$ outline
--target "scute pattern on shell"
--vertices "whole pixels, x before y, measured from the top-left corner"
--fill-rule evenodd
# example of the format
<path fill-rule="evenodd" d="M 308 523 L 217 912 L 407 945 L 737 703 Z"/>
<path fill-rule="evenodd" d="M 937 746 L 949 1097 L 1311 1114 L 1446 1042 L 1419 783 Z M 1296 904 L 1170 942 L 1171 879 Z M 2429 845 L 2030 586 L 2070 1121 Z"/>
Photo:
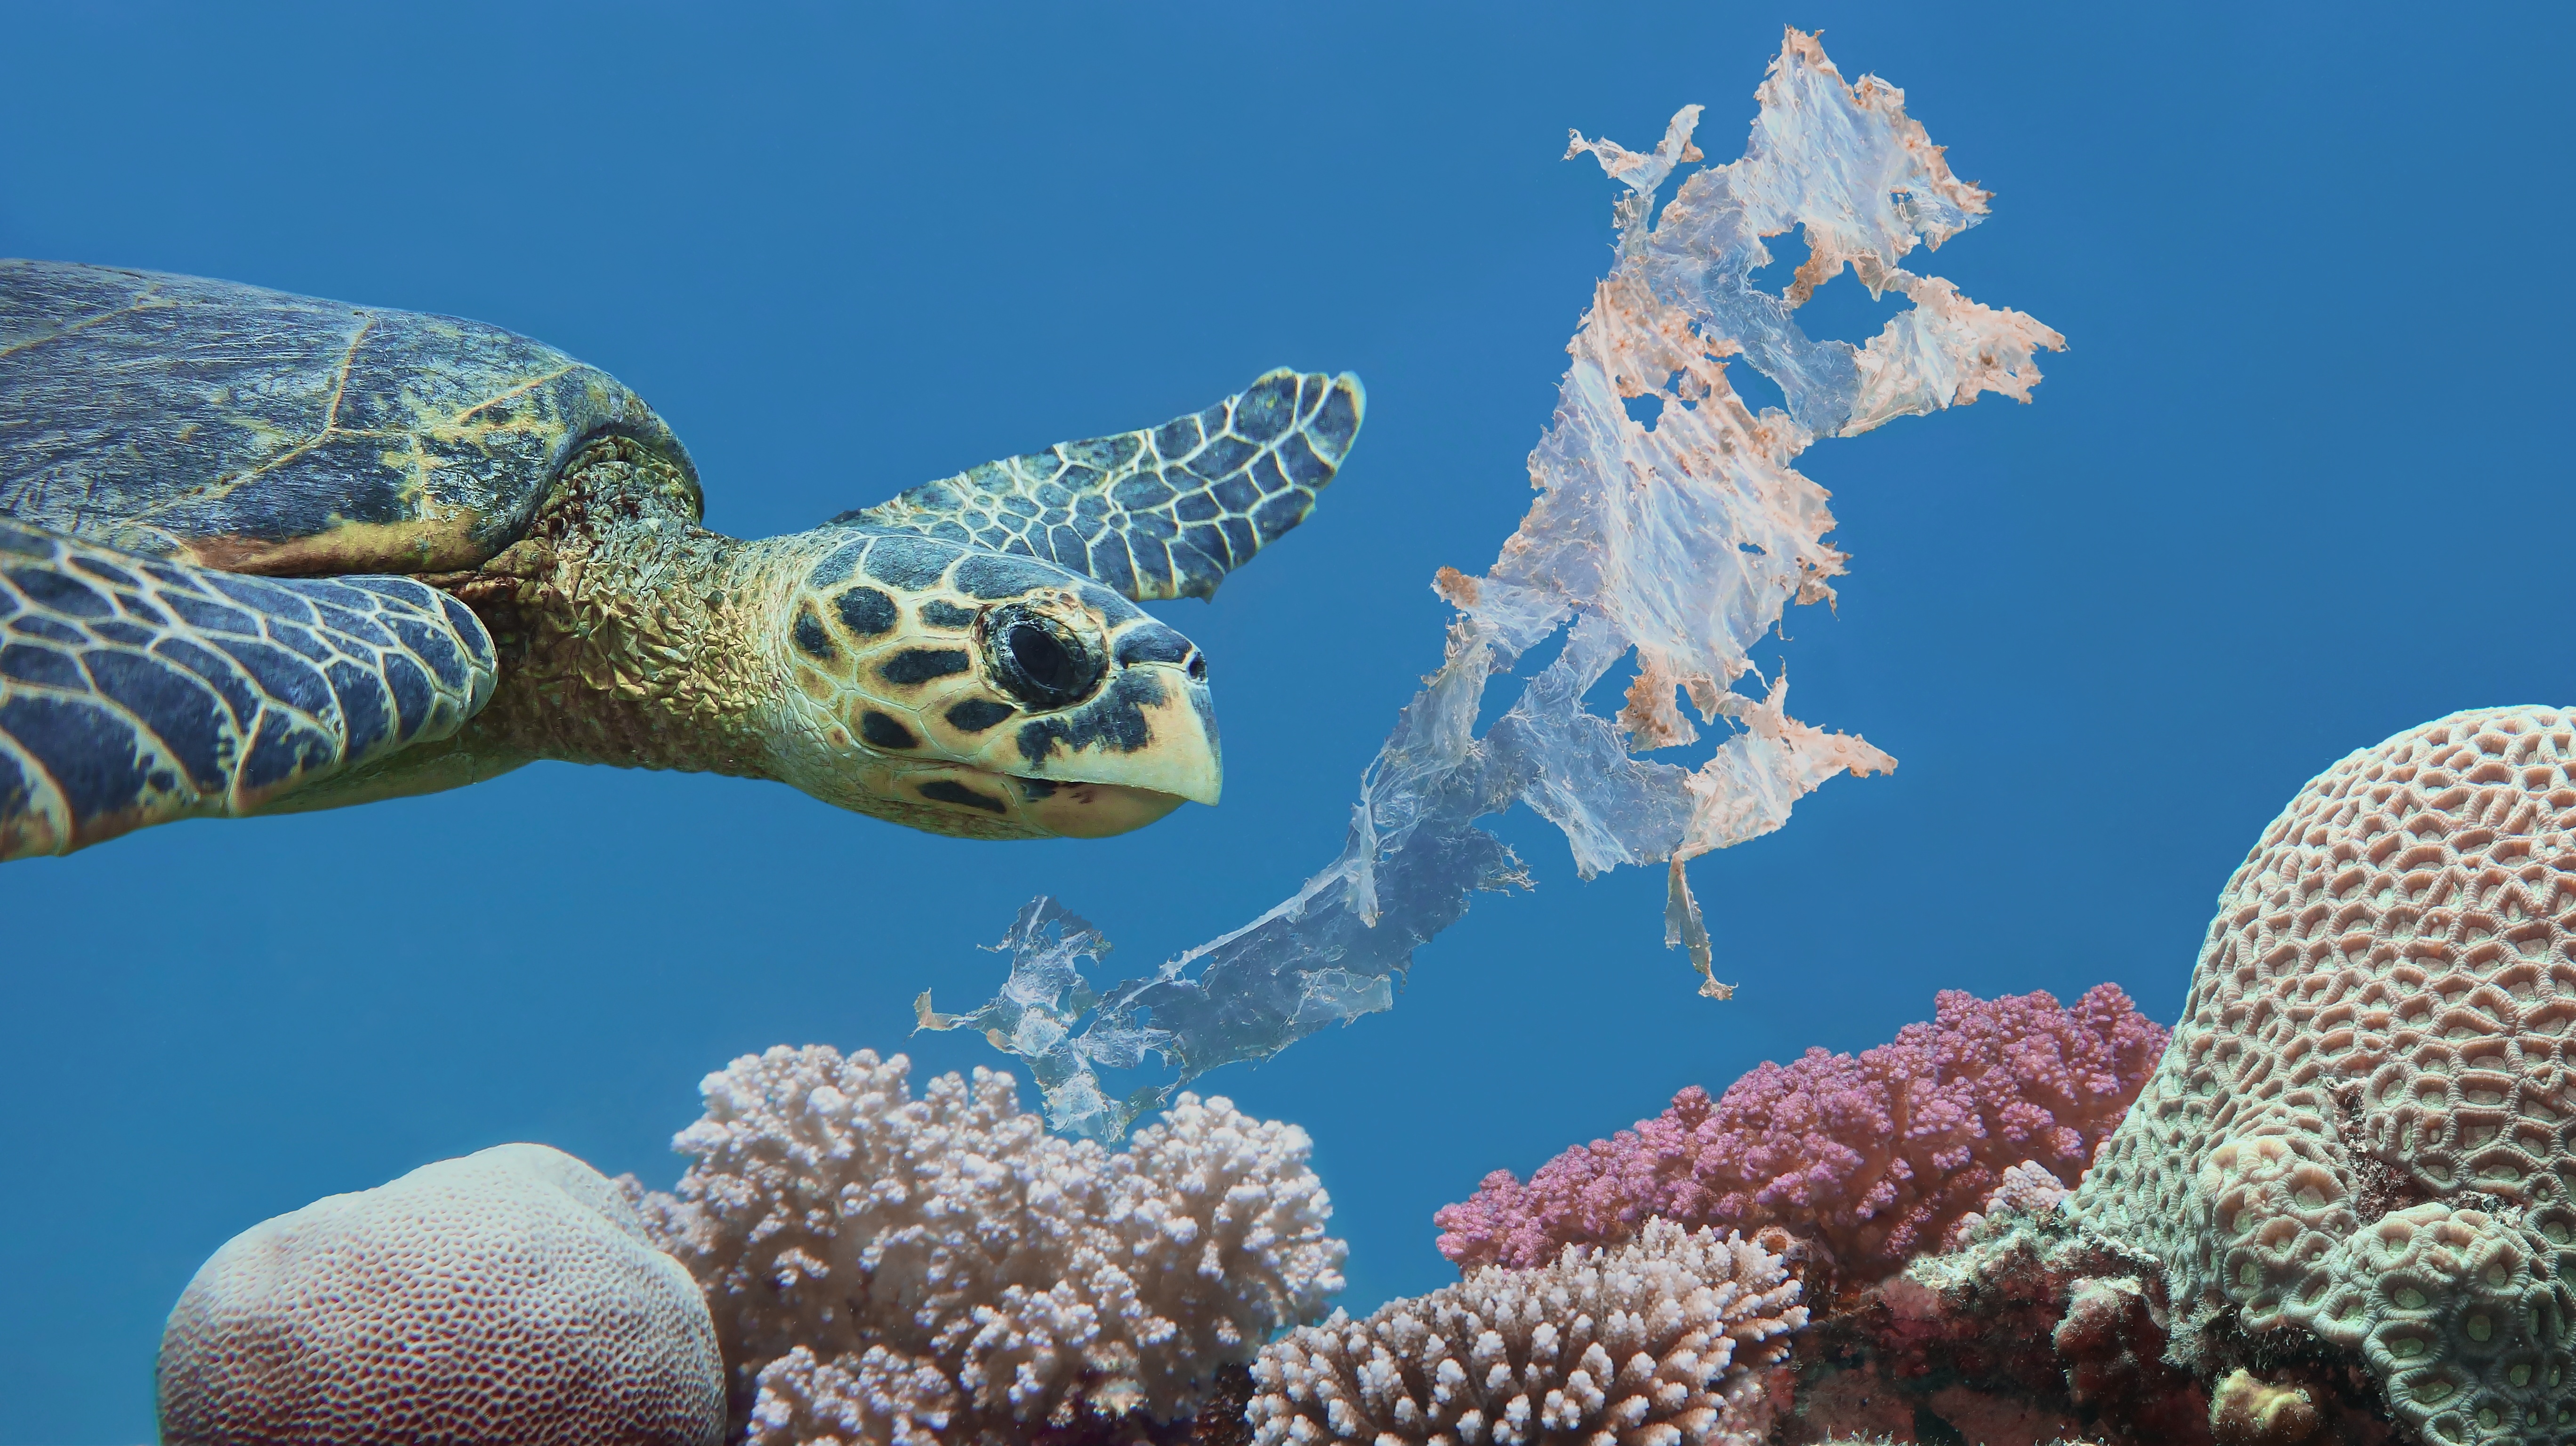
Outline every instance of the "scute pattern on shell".
<path fill-rule="evenodd" d="M 638 1220 L 612 1184 L 578 1160 L 538 1145 L 506 1145 L 424 1167 L 376 1189 L 330 1197 L 236 1235 L 199 1270 L 170 1316 L 158 1363 L 162 1441 L 216 1446 L 505 1441 L 518 1446 L 715 1446 L 725 1424 L 722 1370 L 706 1305 L 685 1271 L 647 1243 Z"/>
<path fill-rule="evenodd" d="M 1632 1243 L 1614 1247 L 1568 1246 L 1555 1264 L 1533 1269 L 1487 1266 L 1428 1296 L 1392 1302 L 1360 1322 L 1340 1312 L 1320 1326 L 1298 1328 L 1262 1351 L 1254 1366 L 1256 1393 L 1248 1411 L 1256 1446 L 1426 1442 L 1471 1446 L 1586 1442 L 1593 1446 L 1693 1446 L 1758 1442 L 1769 1423 L 1770 1405 L 1761 1370 L 1779 1361 L 1808 1315 L 1783 1257 L 1759 1243 L 1656 1219 Z"/>
<path fill-rule="evenodd" d="M 2222 894 L 2182 1021 L 2157 1072 L 2069 1204 L 2090 1227 L 2161 1258 L 2177 1309 L 2204 1322 L 2233 1306 L 2248 1331 L 2293 1324 L 2367 1356 L 2400 1417 L 2437 1443 L 2576 1442 L 2567 1375 L 2576 1338 L 2576 1189 L 2576 1082 L 2569 1038 L 2576 995 L 2576 715 L 2536 707 L 2456 713 L 2349 756 L 2306 786 L 2268 830 Z"/>
<path fill-rule="evenodd" d="M 1019 1111 L 1012 1077 L 987 1070 L 937 1077 L 914 1100 L 906 1057 L 779 1046 L 705 1079 L 706 1116 L 674 1141 L 693 1161 L 676 1195 L 642 1194 L 647 1222 L 706 1288 L 738 1395 L 734 1407 L 763 1443 L 902 1442 L 943 1416 L 942 1440 L 1017 1441 L 1035 1427 L 1135 1411 L 1164 1422 L 1193 1412 L 1222 1365 L 1247 1361 L 1271 1330 L 1316 1317 L 1340 1286 L 1344 1244 L 1325 1235 L 1331 1202 L 1307 1163 L 1311 1143 L 1297 1126 L 1245 1117 L 1226 1100 L 1185 1095 L 1123 1153 L 1047 1134 L 1039 1117 Z M 929 1390 L 924 1366 L 947 1385 Z"/>

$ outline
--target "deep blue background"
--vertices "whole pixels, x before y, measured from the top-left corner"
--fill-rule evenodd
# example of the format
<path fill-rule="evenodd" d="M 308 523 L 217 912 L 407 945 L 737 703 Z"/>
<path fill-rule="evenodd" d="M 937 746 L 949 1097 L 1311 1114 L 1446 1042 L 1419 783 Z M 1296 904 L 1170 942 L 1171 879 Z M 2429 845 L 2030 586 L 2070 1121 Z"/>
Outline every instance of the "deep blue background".
<path fill-rule="evenodd" d="M 1569 125 L 1642 147 L 1693 100 L 1713 159 L 1735 156 L 1782 23 L 1819 26 L 1844 73 L 1886 76 L 1997 211 L 1921 266 L 2066 333 L 2032 408 L 1994 400 L 1810 451 L 1855 560 L 1839 606 L 1789 620 L 1796 716 L 1863 734 L 1903 760 L 1893 778 L 1829 783 L 1781 833 L 1695 866 L 1737 1000 L 1709 1004 L 1661 940 L 1657 872 L 1575 881 L 1561 843 L 1524 813 L 1502 826 L 1539 869 L 1535 896 L 1489 900 L 1427 951 L 1396 1009 L 1205 1085 L 1309 1127 L 1350 1240 L 1353 1307 L 1441 1282 L 1427 1215 L 1497 1165 L 1521 1169 L 1768 1057 L 1880 1042 L 1945 988 L 2074 992 L 2107 977 L 2173 1017 L 2216 889 L 2297 784 L 2346 751 L 2464 705 L 2571 701 L 2567 335 L 2569 10 L 2527 6 L 2437 23 L 2418 10 L 1979 6 L 1573 6 L 1341 6 L 767 10 L 749 22 L 692 9 L 0 7 L 0 252 L 166 269 L 499 322 L 609 368 L 653 401 L 695 450 L 720 529 L 785 532 L 982 459 L 1194 410 L 1275 364 L 1360 371 L 1371 399 L 1360 448 L 1310 524 L 1206 604 L 1163 608 L 1212 653 L 1227 741 L 1227 800 L 1109 843 L 985 846 L 901 832 L 767 784 L 541 765 L 475 790 L 334 814 L 176 827 L 1 873 L 0 1443 L 137 1441 L 151 1434 L 150 1364 L 161 1316 L 203 1256 L 256 1219 L 498 1141 L 534 1138 L 666 1184 L 700 1074 L 777 1041 L 905 1049 L 931 1070 L 998 1061 L 972 1036 L 906 1037 L 917 989 L 962 1008 L 1000 977 L 989 944 L 1027 896 L 1052 891 L 1106 927 L 1132 970 L 1252 918 L 1334 853 L 1359 771 L 1440 647 L 1434 568 L 1482 569 L 1527 503 L 1524 468 L 1607 248 L 1611 188 L 1591 161 L 1559 162 Z M 1862 324 L 1846 278 L 1814 314 Z"/>

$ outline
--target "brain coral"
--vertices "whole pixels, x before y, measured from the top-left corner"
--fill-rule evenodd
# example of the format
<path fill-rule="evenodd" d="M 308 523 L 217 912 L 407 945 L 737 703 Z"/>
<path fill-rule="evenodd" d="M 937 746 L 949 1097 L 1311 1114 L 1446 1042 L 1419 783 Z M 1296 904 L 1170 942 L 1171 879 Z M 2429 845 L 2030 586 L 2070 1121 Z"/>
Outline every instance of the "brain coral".
<path fill-rule="evenodd" d="M 2438 1443 L 2576 1443 L 2576 1401 L 2567 1378 L 2576 1313 L 2576 1213 L 2569 1204 L 2576 1173 L 2576 1077 L 2569 1074 L 2576 982 L 2576 715 L 2531 707 L 2456 713 L 2349 756 L 2305 786 L 2223 890 L 2172 1048 L 2068 1207 L 2092 1228 L 2160 1257 L 2178 1310 L 2177 1349 L 2196 1349 L 2181 1326 L 2215 1324 L 2230 1306 L 2248 1332 L 2294 1324 L 2367 1357 L 2398 1416 Z"/>
<path fill-rule="evenodd" d="M 1019 1112 L 1011 1076 L 986 1070 L 936 1078 L 913 1100 L 907 1058 L 784 1046 L 743 1058 L 702 1082 L 707 1114 L 674 1141 L 693 1160 L 676 1196 L 646 1195 L 647 1217 L 707 1290 L 736 1390 L 735 1409 L 757 1443 L 1024 1439 L 1032 1429 L 1136 1411 L 1165 1422 L 1188 1415 L 1224 1364 L 1246 1362 L 1272 1330 L 1317 1316 L 1342 1281 L 1343 1244 L 1324 1235 L 1331 1202 L 1307 1163 L 1311 1143 L 1297 1126 L 1245 1117 L 1223 1099 L 1186 1095 L 1121 1153 L 1047 1134 L 1038 1116 Z"/>
<path fill-rule="evenodd" d="M 725 1426 L 723 1378 L 708 1310 L 686 1270 L 648 1244 L 636 1216 L 611 1183 L 576 1159 L 539 1145 L 513 1144 L 426 1166 L 376 1189 L 329 1197 L 238 1234 L 202 1266 L 170 1314 L 158 1367 L 162 1437 L 166 1443 L 270 1443 L 511 1442 L 519 1446 L 713 1446 Z"/>
<path fill-rule="evenodd" d="M 2036 1163 L 2061 1180 L 2075 1180 L 2149 1075 L 2167 1036 L 2114 985 L 2102 984 L 2065 1009 L 2044 992 L 1983 1002 L 1960 990 L 1938 993 L 1936 1020 L 1905 1026 L 1895 1041 L 1854 1056 L 1813 1049 L 1788 1067 L 1765 1062 L 1712 1102 L 1698 1086 L 1684 1089 L 1661 1117 L 1556 1157 L 1521 1185 L 1505 1170 L 1487 1176 L 1475 1198 L 1437 1211 L 1440 1250 L 1460 1264 L 1542 1264 L 1566 1243 L 1623 1239 L 1649 1216 L 1749 1229 L 1777 1223 L 1828 1244 L 1841 1269 L 1868 1280 L 1900 1268 L 1914 1251 L 1933 1248 L 2019 1164 Z"/>
<path fill-rule="evenodd" d="M 1630 1245 L 1566 1248 L 1557 1263 L 1533 1270 L 1488 1266 L 1422 1298 L 1395 1301 L 1357 1323 L 1339 1311 L 1321 1326 L 1298 1328 L 1263 1350 L 1254 1365 L 1253 1446 L 1431 1442 L 1485 1446 L 1586 1442 L 1594 1446 L 1692 1446 L 1759 1441 L 1770 1419 L 1770 1399 L 1761 1371 L 1786 1355 L 1786 1335 L 1807 1322 L 1783 1257 L 1756 1243 L 1654 1219 Z"/>

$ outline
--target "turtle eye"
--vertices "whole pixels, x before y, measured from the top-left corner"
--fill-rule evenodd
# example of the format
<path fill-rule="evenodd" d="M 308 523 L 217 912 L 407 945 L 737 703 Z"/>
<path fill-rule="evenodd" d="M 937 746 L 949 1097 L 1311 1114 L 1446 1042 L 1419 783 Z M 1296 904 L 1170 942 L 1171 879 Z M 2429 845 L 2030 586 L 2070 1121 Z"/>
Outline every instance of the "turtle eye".
<path fill-rule="evenodd" d="M 985 648 L 995 677 L 1004 690 L 1028 706 L 1042 711 L 1068 707 L 1095 692 L 1107 668 L 1101 654 L 1059 621 L 1023 605 L 1006 605 L 988 613 L 984 627 Z"/>

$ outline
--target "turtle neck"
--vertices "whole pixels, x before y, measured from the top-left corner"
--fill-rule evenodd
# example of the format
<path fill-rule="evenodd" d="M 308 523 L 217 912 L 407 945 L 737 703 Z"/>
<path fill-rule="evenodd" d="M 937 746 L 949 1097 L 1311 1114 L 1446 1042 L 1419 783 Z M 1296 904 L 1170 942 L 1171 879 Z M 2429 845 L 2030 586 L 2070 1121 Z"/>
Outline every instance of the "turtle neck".
<path fill-rule="evenodd" d="M 773 659 L 761 624 L 776 551 L 795 538 L 746 543 L 700 526 L 694 492 L 665 458 L 621 436 L 595 440 L 573 461 L 520 540 L 473 571 L 433 579 L 470 605 L 492 633 L 500 658 L 500 683 L 460 742 L 474 752 L 632 767 L 770 777 L 766 702 L 789 684 Z"/>

